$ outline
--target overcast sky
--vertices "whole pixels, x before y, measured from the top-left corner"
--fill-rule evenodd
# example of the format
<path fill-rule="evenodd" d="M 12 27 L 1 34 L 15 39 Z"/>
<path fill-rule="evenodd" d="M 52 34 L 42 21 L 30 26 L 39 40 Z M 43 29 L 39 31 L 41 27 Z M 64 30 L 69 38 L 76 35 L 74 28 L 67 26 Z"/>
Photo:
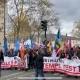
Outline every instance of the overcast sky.
<path fill-rule="evenodd" d="M 74 26 L 73 26 L 75 21 L 76 21 L 80 20 L 80 0 L 51 0 L 51 2 L 53 2 L 55 6 L 52 8 L 55 9 L 58 13 L 59 11 L 61 25 L 62 29 L 62 34 L 64 34 L 64 36 L 67 32 L 69 36 L 71 32 Z"/>

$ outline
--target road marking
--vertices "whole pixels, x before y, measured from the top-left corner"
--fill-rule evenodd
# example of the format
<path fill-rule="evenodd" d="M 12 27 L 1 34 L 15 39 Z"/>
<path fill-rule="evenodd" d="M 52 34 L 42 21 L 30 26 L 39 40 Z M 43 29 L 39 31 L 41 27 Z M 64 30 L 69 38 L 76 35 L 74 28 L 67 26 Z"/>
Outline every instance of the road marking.
<path fill-rule="evenodd" d="M 51 79 L 49 80 L 53 79 L 58 80 L 63 78 L 61 77 L 18 77 L 18 79 L 24 80 L 29 79 L 27 80 L 31 79 L 29 80 L 38 79 Z"/>
<path fill-rule="evenodd" d="M 20 75 L 21 77 L 24 76 L 33 74 L 35 72 L 31 72 L 31 73 L 28 74 L 28 73 L 24 75 Z"/>
<path fill-rule="evenodd" d="M 55 73 L 52 75 L 59 75 L 59 73 Z"/>
<path fill-rule="evenodd" d="M 66 75 L 59 75 L 63 77 L 64 76 Z"/>
<path fill-rule="evenodd" d="M 13 74 L 1 77 L 1 78 L 5 78 L 15 75 L 22 73 L 25 73 L 23 72 L 19 72 L 14 74 Z"/>
<path fill-rule="evenodd" d="M 35 72 L 30 73 L 28 75 L 28 73 L 24 75 L 19 75 L 20 77 L 33 74 Z M 16 78 L 19 78 L 17 77 L 13 77 L 15 78 L 6 79 L 9 80 Z"/>
<path fill-rule="evenodd" d="M 6 79 L 9 80 L 14 79 L 18 77 L 13 77 L 15 78 Z"/>
<path fill-rule="evenodd" d="M 33 77 L 35 75 L 30 75 Z"/>

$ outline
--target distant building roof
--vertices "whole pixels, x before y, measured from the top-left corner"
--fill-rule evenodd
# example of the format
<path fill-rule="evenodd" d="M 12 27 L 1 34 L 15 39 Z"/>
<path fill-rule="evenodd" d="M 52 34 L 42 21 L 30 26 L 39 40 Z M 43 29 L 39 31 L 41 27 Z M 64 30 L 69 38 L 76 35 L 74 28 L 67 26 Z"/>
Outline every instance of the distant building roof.
<path fill-rule="evenodd" d="M 73 40 L 80 40 L 80 38 L 73 37 L 71 36 L 61 35 L 62 41 L 65 41 L 69 39 L 70 38 Z M 47 40 L 55 40 L 56 36 L 56 34 L 47 34 Z M 41 39 L 44 39 L 44 35 L 41 35 Z"/>

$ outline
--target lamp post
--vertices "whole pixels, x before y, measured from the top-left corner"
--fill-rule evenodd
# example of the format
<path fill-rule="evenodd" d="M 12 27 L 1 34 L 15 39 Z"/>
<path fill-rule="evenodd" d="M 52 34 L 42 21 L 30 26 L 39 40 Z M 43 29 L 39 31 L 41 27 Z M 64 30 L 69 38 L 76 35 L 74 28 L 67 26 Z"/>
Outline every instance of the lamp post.
<path fill-rule="evenodd" d="M 5 26 L 5 8 L 6 0 L 4 0 L 4 40 L 5 38 L 5 31 L 6 33 Z"/>

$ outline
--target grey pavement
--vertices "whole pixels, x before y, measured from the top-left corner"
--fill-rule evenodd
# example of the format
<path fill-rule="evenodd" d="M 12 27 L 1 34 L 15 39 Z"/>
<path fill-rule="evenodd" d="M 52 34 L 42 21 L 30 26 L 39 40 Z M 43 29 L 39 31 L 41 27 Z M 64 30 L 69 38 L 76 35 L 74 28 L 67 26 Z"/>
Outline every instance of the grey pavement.
<path fill-rule="evenodd" d="M 1 76 L 0 80 L 35 80 L 33 79 L 34 77 L 34 70 L 25 71 L 19 70 L 21 71 L 15 70 L 2 70 L 1 74 L 3 75 Z M 67 76 L 64 74 L 57 73 L 53 73 L 47 72 L 49 73 L 44 73 L 46 80 L 80 80 L 80 77 L 76 78 L 76 77 Z M 41 80 L 40 78 L 39 80 Z"/>

